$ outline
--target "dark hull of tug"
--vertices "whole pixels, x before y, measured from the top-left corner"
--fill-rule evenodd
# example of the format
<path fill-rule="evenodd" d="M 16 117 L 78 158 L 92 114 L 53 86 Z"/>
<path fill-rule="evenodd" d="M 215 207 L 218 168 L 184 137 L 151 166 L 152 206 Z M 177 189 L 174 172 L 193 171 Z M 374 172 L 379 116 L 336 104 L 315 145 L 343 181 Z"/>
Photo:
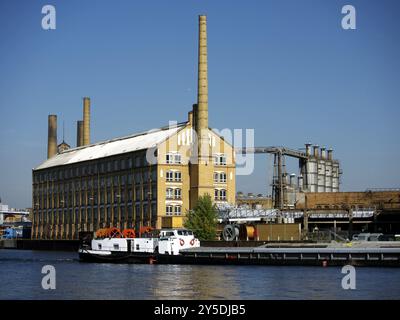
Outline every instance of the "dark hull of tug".
<path fill-rule="evenodd" d="M 79 258 L 81 262 L 85 262 L 108 263 L 119 263 L 142 264 L 154 264 L 155 260 L 154 254 L 148 253 L 124 253 L 116 252 L 111 254 L 107 256 L 94 254 L 87 252 L 79 252 Z"/>

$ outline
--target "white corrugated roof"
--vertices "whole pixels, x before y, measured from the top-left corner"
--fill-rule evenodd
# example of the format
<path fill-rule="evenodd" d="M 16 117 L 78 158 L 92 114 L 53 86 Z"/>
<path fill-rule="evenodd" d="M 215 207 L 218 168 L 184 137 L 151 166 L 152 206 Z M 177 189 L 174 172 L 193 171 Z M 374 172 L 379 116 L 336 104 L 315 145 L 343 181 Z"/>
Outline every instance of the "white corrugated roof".
<path fill-rule="evenodd" d="M 164 128 L 115 139 L 110 140 L 90 145 L 67 150 L 48 159 L 34 169 L 36 170 L 63 165 L 64 165 L 101 158 L 124 153 L 151 148 L 156 146 L 175 133 L 182 128 L 186 124 L 178 124 L 178 126 L 169 128 Z"/>

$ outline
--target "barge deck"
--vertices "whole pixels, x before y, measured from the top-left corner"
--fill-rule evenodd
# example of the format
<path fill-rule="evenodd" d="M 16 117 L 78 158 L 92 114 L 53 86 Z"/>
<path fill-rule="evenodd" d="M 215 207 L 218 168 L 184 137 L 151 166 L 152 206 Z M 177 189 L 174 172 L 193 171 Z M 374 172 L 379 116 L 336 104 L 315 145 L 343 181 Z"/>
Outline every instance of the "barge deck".
<path fill-rule="evenodd" d="M 246 247 L 235 248 L 217 247 L 203 247 L 181 250 L 179 255 L 159 255 L 156 257 L 157 263 L 167 264 L 212 264 L 235 265 L 292 265 L 333 266 L 353 265 L 356 266 L 377 266 L 400 267 L 400 247 L 361 247 L 349 248 L 331 247 L 330 246 L 317 248 L 280 248 L 258 247 L 254 248 Z"/>

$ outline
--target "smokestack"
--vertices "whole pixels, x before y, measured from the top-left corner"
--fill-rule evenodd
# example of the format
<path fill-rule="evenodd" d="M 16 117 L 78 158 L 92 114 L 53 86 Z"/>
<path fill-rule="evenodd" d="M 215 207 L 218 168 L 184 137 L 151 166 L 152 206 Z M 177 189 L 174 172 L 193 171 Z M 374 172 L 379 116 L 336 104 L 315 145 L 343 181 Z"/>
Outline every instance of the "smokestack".
<path fill-rule="evenodd" d="M 321 159 L 326 159 L 326 148 L 325 147 L 321 147 L 320 151 L 321 153 Z"/>
<path fill-rule="evenodd" d="M 89 145 L 90 143 L 90 98 L 86 97 L 84 97 L 83 100 L 83 145 Z"/>
<path fill-rule="evenodd" d="M 84 129 L 83 123 L 85 122 L 81 121 L 77 121 L 77 147 L 79 147 L 83 145 L 83 127 Z"/>
<path fill-rule="evenodd" d="M 307 143 L 305 144 L 306 148 L 306 155 L 309 156 L 310 156 L 310 151 L 311 143 Z"/>
<path fill-rule="evenodd" d="M 47 158 L 50 158 L 57 154 L 57 115 L 49 115 L 48 118 L 48 147 Z"/>
<path fill-rule="evenodd" d="M 207 38 L 206 15 L 199 15 L 199 37 L 198 60 L 198 93 L 196 118 L 195 122 L 196 124 L 196 130 L 198 137 L 198 143 L 199 151 L 208 144 L 208 77 L 207 54 Z M 202 155 L 202 152 L 199 152 L 199 155 Z"/>
<path fill-rule="evenodd" d="M 329 149 L 328 150 L 328 157 L 327 155 L 328 160 L 333 160 L 333 149 L 331 148 Z"/>
<path fill-rule="evenodd" d="M 314 145 L 313 148 L 313 154 L 315 158 L 318 158 L 318 154 L 319 146 L 318 145 Z"/>

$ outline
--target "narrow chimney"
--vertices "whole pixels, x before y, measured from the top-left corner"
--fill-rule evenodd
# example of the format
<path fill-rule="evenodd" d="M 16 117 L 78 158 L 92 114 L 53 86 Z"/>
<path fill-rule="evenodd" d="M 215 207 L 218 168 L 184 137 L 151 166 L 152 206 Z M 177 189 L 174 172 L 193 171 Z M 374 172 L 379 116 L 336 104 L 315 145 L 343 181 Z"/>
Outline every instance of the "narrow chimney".
<path fill-rule="evenodd" d="M 89 145 L 90 143 L 90 98 L 86 97 L 84 97 L 83 100 L 83 145 Z"/>
<path fill-rule="evenodd" d="M 319 158 L 318 157 L 319 146 L 318 145 L 314 145 L 313 148 L 313 154 L 315 158 Z"/>
<path fill-rule="evenodd" d="M 207 38 L 206 15 L 199 15 L 199 37 L 198 60 L 198 93 L 196 119 L 195 121 L 196 125 L 196 130 L 198 137 L 198 143 L 199 151 L 203 150 L 204 147 L 208 145 L 208 77 L 207 54 Z M 204 152 L 199 152 L 199 155 L 202 156 Z"/>
<path fill-rule="evenodd" d="M 49 115 L 48 118 L 48 147 L 47 158 L 50 158 L 57 154 L 57 115 Z"/>
<path fill-rule="evenodd" d="M 77 122 L 77 147 L 79 147 L 83 145 L 83 124 L 84 122 L 80 120 L 78 121 Z"/>
<path fill-rule="evenodd" d="M 333 149 L 331 148 L 329 149 L 328 150 L 328 157 L 327 155 L 328 160 L 333 160 Z"/>

